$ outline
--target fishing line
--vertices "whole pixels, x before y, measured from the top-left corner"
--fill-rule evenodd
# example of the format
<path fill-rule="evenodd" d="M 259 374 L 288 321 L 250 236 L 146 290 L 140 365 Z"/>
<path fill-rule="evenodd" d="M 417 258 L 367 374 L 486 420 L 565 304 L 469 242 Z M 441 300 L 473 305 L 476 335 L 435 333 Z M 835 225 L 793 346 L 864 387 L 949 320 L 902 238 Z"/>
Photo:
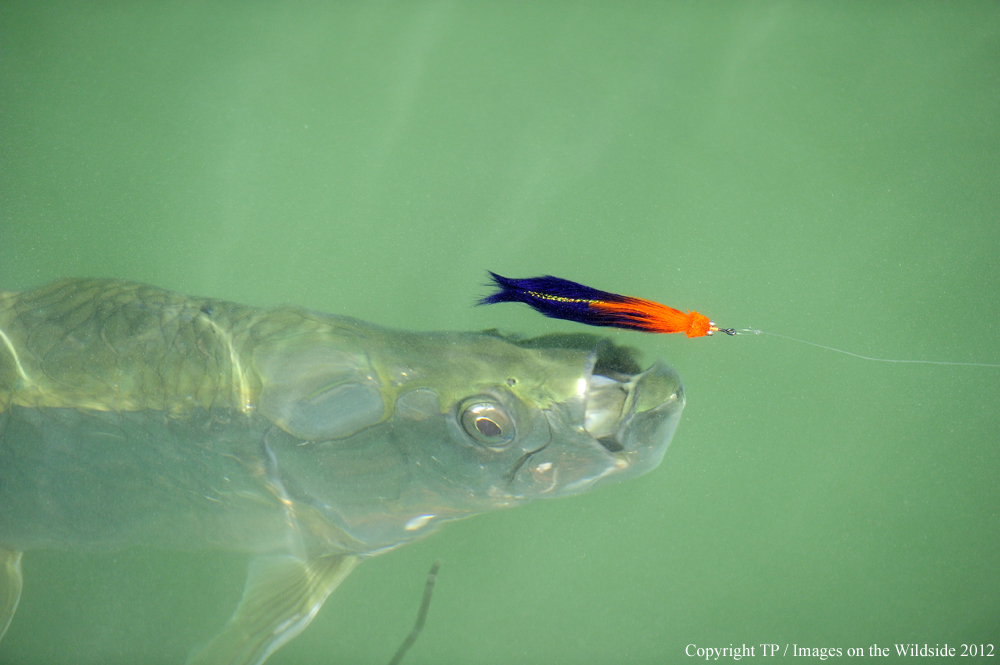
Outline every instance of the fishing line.
<path fill-rule="evenodd" d="M 764 334 L 789 340 L 870 361 L 907 364 L 920 364 L 981 367 L 1000 368 L 1000 363 L 990 363 L 926 360 L 899 359 L 870 357 L 841 349 L 781 334 L 748 328 L 746 329 L 722 329 L 718 331 L 731 335 L 751 334 L 758 335 Z"/>

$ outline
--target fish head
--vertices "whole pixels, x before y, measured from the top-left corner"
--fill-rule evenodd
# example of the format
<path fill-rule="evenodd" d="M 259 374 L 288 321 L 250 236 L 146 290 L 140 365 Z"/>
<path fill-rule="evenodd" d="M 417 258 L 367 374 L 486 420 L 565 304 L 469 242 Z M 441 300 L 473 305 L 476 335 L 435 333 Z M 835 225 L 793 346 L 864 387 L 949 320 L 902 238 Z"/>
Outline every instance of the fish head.
<path fill-rule="evenodd" d="M 467 486 L 475 489 L 476 503 L 485 508 L 497 508 L 542 498 L 557 498 L 585 492 L 600 484 L 632 478 L 654 469 L 662 460 L 684 406 L 683 388 L 676 372 L 660 360 L 643 372 L 637 362 L 635 349 L 615 345 L 611 340 L 590 334 L 564 335 L 556 334 L 525 340 L 484 335 L 467 343 L 477 361 L 474 374 L 459 373 L 458 366 L 469 366 L 468 360 L 458 362 L 451 375 L 465 380 L 451 384 L 441 396 L 441 411 L 451 444 L 448 448 L 457 467 L 467 468 Z"/>
<path fill-rule="evenodd" d="M 632 350 L 593 335 L 553 335 L 525 340 L 487 333 L 415 333 L 371 328 L 333 338 L 319 335 L 257 361 L 263 384 L 259 410 L 274 423 L 265 439 L 275 478 L 301 514 L 319 515 L 338 535 L 326 537 L 340 549 L 372 554 L 424 536 L 443 522 L 536 500 L 580 494 L 602 484 L 635 477 L 653 469 L 661 462 L 684 407 L 684 393 L 678 374 L 661 360 L 642 371 Z"/>

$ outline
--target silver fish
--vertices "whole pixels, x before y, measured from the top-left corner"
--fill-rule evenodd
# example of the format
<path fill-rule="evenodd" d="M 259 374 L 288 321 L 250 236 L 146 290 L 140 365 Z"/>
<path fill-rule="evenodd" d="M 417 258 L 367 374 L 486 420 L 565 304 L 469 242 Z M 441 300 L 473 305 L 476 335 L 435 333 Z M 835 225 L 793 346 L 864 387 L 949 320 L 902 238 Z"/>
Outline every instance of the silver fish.
<path fill-rule="evenodd" d="M 218 300 L 184 296 L 141 284 L 104 280 L 64 280 L 30 291 L 0 293 L 0 638 L 14 615 L 22 587 L 21 553 L 38 548 L 111 551 L 136 546 L 183 550 L 219 548 L 252 556 L 243 596 L 224 630 L 187 659 L 191 665 L 256 665 L 305 628 L 333 590 L 360 561 L 428 535 L 445 522 L 538 499 L 568 496 L 647 472 L 661 462 L 685 403 L 680 379 L 662 360 L 642 372 L 631 351 L 591 335 L 550 336 L 523 341 L 494 333 L 405 332 L 295 307 L 260 309 Z"/>

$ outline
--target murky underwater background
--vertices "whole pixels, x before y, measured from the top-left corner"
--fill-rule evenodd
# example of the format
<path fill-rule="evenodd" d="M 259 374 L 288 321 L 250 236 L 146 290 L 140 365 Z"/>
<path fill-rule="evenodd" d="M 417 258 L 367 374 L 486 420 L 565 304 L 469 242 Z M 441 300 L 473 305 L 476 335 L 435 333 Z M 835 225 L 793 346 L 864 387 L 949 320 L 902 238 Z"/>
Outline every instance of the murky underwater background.
<path fill-rule="evenodd" d="M 756 327 L 875 357 L 1000 362 L 1000 10 L 996 3 L 297 3 L 3 3 L 0 7 L 0 289 L 19 289 L 64 276 L 115 276 L 262 306 L 290 302 L 411 330 L 500 328 L 529 334 L 582 329 L 515 306 L 470 307 L 484 293 L 485 269 L 520 277 L 547 273 L 705 313 L 723 326 Z M 689 405 L 662 467 L 645 477 L 580 496 L 477 517 L 360 566 L 303 632 L 268 664 L 386 663 L 412 624 L 430 562 L 444 560 L 426 629 L 405 663 L 685 663 L 684 647 L 772 643 L 846 648 L 905 643 L 1000 643 L 1000 368 L 873 363 L 768 336 L 699 339 L 612 331 L 614 338 L 670 360 L 685 381 Z M 0 664 L 175 663 L 223 622 L 241 593 L 246 561 L 224 553 L 125 552 L 110 554 L 27 553 L 22 603 L 0 650 Z"/>

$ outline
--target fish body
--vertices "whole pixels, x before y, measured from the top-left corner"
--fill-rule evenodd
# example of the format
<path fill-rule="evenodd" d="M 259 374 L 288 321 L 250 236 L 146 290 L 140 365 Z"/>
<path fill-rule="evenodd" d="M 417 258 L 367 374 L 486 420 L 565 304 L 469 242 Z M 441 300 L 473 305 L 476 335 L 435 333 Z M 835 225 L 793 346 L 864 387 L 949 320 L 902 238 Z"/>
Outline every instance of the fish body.
<path fill-rule="evenodd" d="M 685 403 L 679 377 L 661 361 L 642 372 L 628 351 L 588 335 L 517 340 L 492 333 L 406 332 L 296 307 L 259 309 L 215 299 L 190 297 L 139 284 L 106 280 L 65 280 L 29 291 L 0 293 L 0 638 L 14 615 L 21 588 L 21 552 L 42 549 L 113 551 L 136 546 L 179 550 L 224 549 L 252 556 L 243 598 L 223 631 L 189 658 L 189 663 L 259 663 L 306 627 L 328 596 L 359 561 L 428 535 L 445 522 L 538 499 L 566 496 L 649 471 L 661 461 Z"/>

